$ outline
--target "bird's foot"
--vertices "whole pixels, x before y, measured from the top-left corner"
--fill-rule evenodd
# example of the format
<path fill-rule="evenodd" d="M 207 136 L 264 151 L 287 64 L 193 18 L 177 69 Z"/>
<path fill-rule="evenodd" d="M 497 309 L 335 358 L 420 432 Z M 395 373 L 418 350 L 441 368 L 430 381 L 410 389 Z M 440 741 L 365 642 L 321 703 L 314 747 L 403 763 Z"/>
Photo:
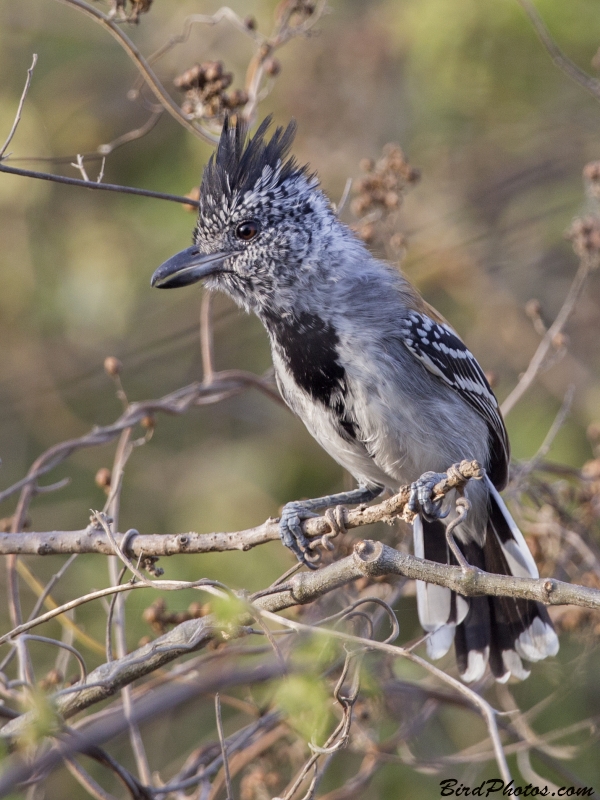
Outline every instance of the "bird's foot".
<path fill-rule="evenodd" d="M 382 487 L 367 488 L 362 486 L 352 490 L 309 500 L 288 502 L 283 508 L 279 524 L 279 531 L 283 544 L 294 552 L 299 561 L 312 569 L 316 569 L 321 555 L 313 550 L 319 545 L 328 550 L 332 547 L 329 540 L 339 533 L 345 532 L 346 526 L 346 510 L 342 504 L 355 504 L 368 502 L 382 493 Z M 318 515 L 311 512 L 318 509 L 330 509 L 332 513 L 326 513 L 331 532 L 311 541 L 306 536 L 302 528 L 302 521 Z"/>
<path fill-rule="evenodd" d="M 314 571 L 317 567 L 316 562 L 320 561 L 320 554 L 312 552 L 309 541 L 302 529 L 302 521 L 319 515 L 313 513 L 301 502 L 288 502 L 283 508 L 279 524 L 279 531 L 282 543 L 294 553 L 298 560 Z"/>
<path fill-rule="evenodd" d="M 433 521 L 442 519 L 448 516 L 448 511 L 442 512 L 443 497 L 436 500 L 433 499 L 433 490 L 436 484 L 443 480 L 447 475 L 430 471 L 425 473 L 419 477 L 419 479 L 411 484 L 411 490 L 408 503 L 408 507 L 414 514 L 419 514 L 427 521 Z"/>

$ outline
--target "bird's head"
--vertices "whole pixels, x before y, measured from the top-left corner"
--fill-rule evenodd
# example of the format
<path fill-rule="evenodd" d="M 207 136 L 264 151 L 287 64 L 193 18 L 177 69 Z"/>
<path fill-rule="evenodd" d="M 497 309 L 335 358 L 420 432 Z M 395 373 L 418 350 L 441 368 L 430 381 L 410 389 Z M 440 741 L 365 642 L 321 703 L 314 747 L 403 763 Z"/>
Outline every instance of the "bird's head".
<path fill-rule="evenodd" d="M 318 187 L 317 179 L 288 155 L 295 133 L 295 123 L 290 123 L 286 129 L 278 128 L 267 142 L 265 137 L 270 121 L 268 117 L 249 140 L 246 124 L 225 122 L 217 150 L 205 167 L 200 190 L 199 215 L 192 246 L 172 257 L 155 271 L 151 285 L 160 288 L 174 288 L 204 280 L 208 288 L 221 288 L 245 308 L 257 311 L 296 293 L 294 288 L 298 281 L 306 280 L 316 262 L 322 236 L 331 226 L 333 212 L 328 201 Z"/>

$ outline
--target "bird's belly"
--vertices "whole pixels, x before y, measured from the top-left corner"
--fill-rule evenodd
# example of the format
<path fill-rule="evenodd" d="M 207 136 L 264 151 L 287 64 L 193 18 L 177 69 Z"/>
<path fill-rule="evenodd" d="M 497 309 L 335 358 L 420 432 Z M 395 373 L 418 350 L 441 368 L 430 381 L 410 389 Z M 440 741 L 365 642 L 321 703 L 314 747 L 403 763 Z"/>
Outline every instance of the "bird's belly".
<path fill-rule="evenodd" d="M 395 491 L 401 485 L 411 483 L 427 471 L 443 472 L 450 466 L 464 458 L 477 459 L 485 464 L 487 436 L 482 420 L 464 404 L 450 402 L 431 411 L 424 402 L 416 402 L 398 381 L 388 382 L 382 374 L 377 385 L 354 382 L 344 404 L 350 419 L 357 421 L 351 432 L 340 421 L 339 406 L 332 406 L 316 400 L 297 383 L 275 350 L 273 357 L 280 392 L 288 406 L 304 423 L 311 434 L 328 453 L 363 485 L 379 485 Z"/>
<path fill-rule="evenodd" d="M 282 397 L 293 412 L 302 420 L 309 432 L 332 458 L 351 473 L 361 485 L 395 488 L 395 483 L 375 462 L 363 442 L 353 437 L 342 427 L 334 412 L 325 404 L 314 399 L 298 385 L 274 354 L 277 381 Z"/>

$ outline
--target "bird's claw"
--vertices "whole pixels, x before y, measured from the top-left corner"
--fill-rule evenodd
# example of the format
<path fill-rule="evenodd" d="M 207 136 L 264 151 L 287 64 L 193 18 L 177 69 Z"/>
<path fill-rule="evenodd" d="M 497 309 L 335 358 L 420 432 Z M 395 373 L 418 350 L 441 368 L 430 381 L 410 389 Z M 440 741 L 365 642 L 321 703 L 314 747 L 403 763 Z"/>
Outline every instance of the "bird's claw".
<path fill-rule="evenodd" d="M 302 528 L 302 521 L 311 517 L 317 516 L 305 508 L 303 504 L 298 502 L 291 502 L 284 505 L 279 524 L 279 531 L 282 543 L 294 553 L 299 561 L 311 569 L 317 569 L 316 562 L 320 561 L 320 555 L 311 551 L 310 543 Z"/>
<path fill-rule="evenodd" d="M 449 511 L 442 512 L 443 497 L 437 500 L 433 500 L 433 490 L 436 484 L 440 482 L 446 475 L 434 472 L 426 472 L 416 481 L 411 484 L 411 489 L 408 503 L 408 507 L 413 513 L 421 515 L 425 520 L 430 522 L 442 519 L 448 516 Z"/>

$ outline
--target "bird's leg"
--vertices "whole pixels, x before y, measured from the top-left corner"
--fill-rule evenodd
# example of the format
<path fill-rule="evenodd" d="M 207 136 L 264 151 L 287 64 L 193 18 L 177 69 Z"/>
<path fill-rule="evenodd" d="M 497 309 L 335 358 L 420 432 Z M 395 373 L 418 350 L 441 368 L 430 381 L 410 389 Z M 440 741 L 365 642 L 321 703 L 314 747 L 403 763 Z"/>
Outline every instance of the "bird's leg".
<path fill-rule="evenodd" d="M 288 502 L 283 508 L 279 524 L 279 531 L 283 544 L 294 552 L 299 561 L 305 564 L 312 569 L 317 568 L 308 556 L 310 549 L 310 544 L 302 529 L 302 521 L 311 517 L 318 516 L 313 511 L 343 504 L 357 504 L 367 502 L 378 496 L 384 490 L 379 487 L 372 489 L 365 487 L 359 487 L 354 490 L 309 500 Z"/>
<path fill-rule="evenodd" d="M 445 478 L 446 474 L 429 471 L 422 474 L 416 481 L 411 484 L 411 490 L 408 503 L 408 507 L 413 513 L 421 515 L 425 520 L 430 522 L 442 519 L 448 516 L 449 511 L 442 512 L 443 497 L 438 500 L 433 501 L 432 497 L 434 486 Z"/>

